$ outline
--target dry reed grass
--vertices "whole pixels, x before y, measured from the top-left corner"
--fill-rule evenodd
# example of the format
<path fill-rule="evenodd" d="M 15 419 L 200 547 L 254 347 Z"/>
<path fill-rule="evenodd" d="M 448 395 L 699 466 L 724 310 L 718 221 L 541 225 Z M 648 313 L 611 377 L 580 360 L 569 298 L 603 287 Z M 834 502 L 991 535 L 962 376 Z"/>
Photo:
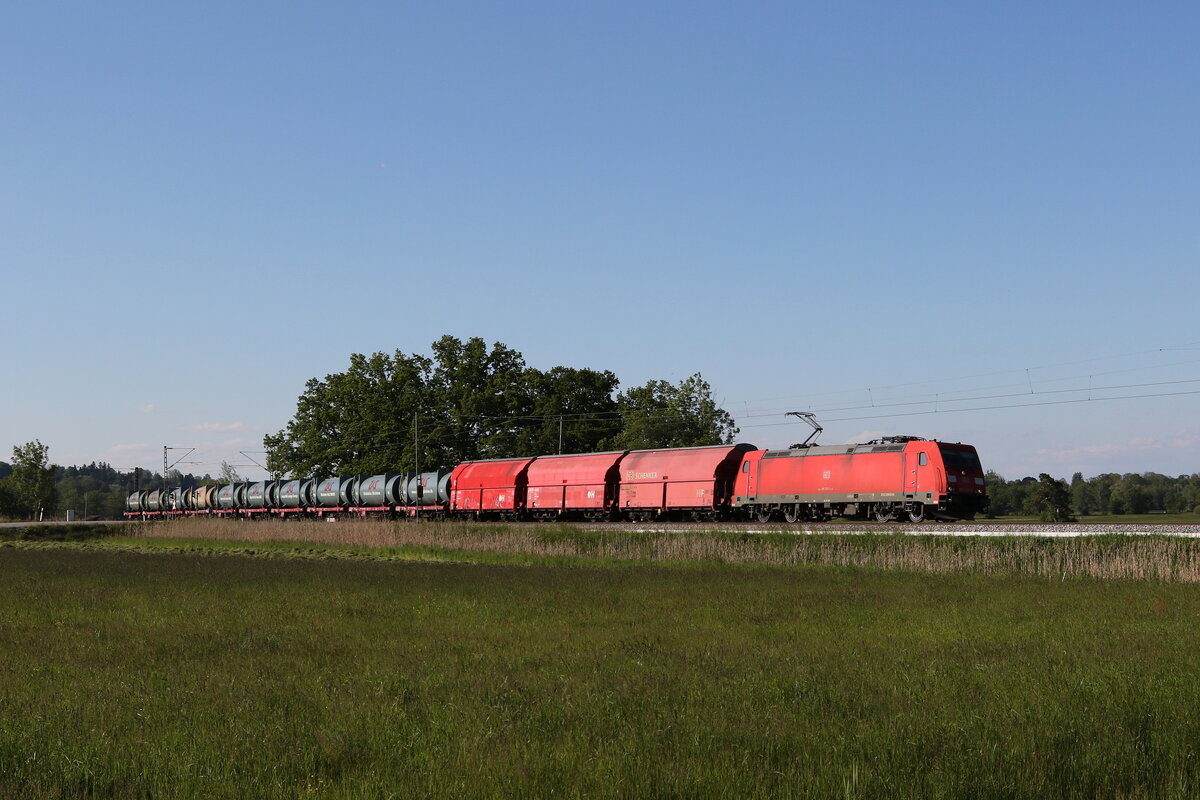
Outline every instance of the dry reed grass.
<path fill-rule="evenodd" d="M 413 550 L 542 558 L 666 562 L 698 562 L 784 566 L 816 565 L 938 573 L 1016 574 L 1055 579 L 1082 578 L 1200 584 L 1200 540 L 1188 537 L 1107 535 L 1081 538 L 918 536 L 883 533 L 860 535 L 751 534 L 722 531 L 641 532 L 618 529 L 595 531 L 564 525 L 493 525 L 456 522 L 321 521 L 269 521 L 183 520 L 145 525 L 137 535 L 143 537 L 253 543 L 284 542 L 323 546 Z"/>

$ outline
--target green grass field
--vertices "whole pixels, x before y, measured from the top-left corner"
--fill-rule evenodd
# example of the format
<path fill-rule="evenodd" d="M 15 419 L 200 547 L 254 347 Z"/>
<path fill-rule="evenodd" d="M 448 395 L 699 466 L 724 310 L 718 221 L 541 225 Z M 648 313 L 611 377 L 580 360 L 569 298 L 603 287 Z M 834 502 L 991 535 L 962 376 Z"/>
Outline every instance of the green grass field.
<path fill-rule="evenodd" d="M 225 543 L 140 538 L 98 543 L 7 543 L 0 552 L 0 797 L 962 797 L 1194 797 L 1200 790 L 1199 585 L 1141 580 L 814 565 L 623 560 L 605 552 L 539 555 L 427 548 Z M 867 537 L 861 549 L 882 552 L 904 537 Z M 570 540 L 571 532 L 550 530 L 548 539 Z"/>
<path fill-rule="evenodd" d="M 859 796 L 863 798 L 1029 798 L 1033 796 L 1194 796 L 1198 787 L 1200 595 L 1193 585 L 889 572 L 826 567 L 435 564 L 130 552 L 43 545 L 0 550 L 0 796 L 355 796 Z"/>

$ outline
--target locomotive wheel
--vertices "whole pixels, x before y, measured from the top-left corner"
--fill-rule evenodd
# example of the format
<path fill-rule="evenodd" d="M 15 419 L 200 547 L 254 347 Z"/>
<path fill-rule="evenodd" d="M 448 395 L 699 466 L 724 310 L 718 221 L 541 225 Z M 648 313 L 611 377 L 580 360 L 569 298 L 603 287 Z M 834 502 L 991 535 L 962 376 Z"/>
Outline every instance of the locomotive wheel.
<path fill-rule="evenodd" d="M 891 509 L 883 505 L 876 505 L 874 512 L 874 517 L 877 522 L 884 523 L 894 520 L 895 515 Z"/>
<path fill-rule="evenodd" d="M 760 523 L 765 523 L 769 522 L 772 516 L 772 510 L 767 506 L 761 506 L 755 509 L 755 519 Z"/>
<path fill-rule="evenodd" d="M 917 504 L 908 508 L 907 515 L 908 521 L 912 523 L 919 523 L 925 521 L 925 507 L 921 504 Z"/>
<path fill-rule="evenodd" d="M 801 515 L 800 504 L 791 504 L 783 506 L 783 516 L 785 521 L 790 524 L 796 523 L 799 519 Z"/>

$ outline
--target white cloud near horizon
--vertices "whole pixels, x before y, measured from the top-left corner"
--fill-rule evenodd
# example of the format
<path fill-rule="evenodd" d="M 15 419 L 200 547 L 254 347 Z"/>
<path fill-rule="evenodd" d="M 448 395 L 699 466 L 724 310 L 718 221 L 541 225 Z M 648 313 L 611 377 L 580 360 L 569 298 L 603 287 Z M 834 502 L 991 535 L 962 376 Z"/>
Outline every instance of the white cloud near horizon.
<path fill-rule="evenodd" d="M 233 423 L 201 423 L 184 426 L 180 429 L 186 432 L 232 432 L 246 430 L 246 425 L 242 422 L 235 422 Z"/>
<path fill-rule="evenodd" d="M 1167 453 L 1185 451 L 1200 446 L 1200 431 L 1193 429 L 1183 429 L 1163 437 L 1133 437 L 1126 440 L 1083 445 L 1042 448 L 1035 451 L 1032 460 L 1033 464 L 1068 467 L 1074 470 L 1085 469 L 1092 464 L 1117 457 L 1150 453 Z"/>

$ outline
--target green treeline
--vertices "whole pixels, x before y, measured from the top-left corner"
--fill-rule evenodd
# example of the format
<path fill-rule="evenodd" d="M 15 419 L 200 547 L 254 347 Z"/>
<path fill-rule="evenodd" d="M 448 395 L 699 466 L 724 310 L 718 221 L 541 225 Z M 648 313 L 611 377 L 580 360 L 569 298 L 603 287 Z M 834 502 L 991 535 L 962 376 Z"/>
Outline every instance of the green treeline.
<path fill-rule="evenodd" d="M 1051 478 L 1044 474 L 1038 479 L 1030 477 L 1010 481 L 989 470 L 986 477 L 990 503 L 987 516 L 1045 516 L 1048 510 L 1066 505 L 1075 516 L 1124 514 L 1200 512 L 1200 473 L 1173 477 L 1151 472 L 1118 474 L 1106 473 L 1086 479 L 1077 471 L 1069 481 Z"/>
<path fill-rule="evenodd" d="M 499 342 L 489 346 L 480 337 L 463 341 L 447 334 L 431 345 L 432 356 L 396 353 L 352 354 L 347 371 L 309 380 L 285 429 L 264 437 L 269 470 L 281 474 L 356 474 L 442 468 L 478 459 L 731 443 L 738 430 L 729 414 L 713 401 L 709 384 L 697 373 L 675 384 L 657 379 L 619 392 L 619 378 L 612 371 L 557 366 L 545 371 L 527 365 L 519 352 Z"/>
<path fill-rule="evenodd" d="M 162 475 L 145 470 L 133 471 L 120 471 L 103 462 L 79 466 L 61 466 L 47 463 L 38 468 L 45 478 L 37 485 L 41 488 L 31 493 L 21 477 L 21 465 L 0 461 L 0 519 L 27 520 L 62 518 L 67 510 L 75 510 L 78 519 L 93 518 L 110 519 L 119 518 L 124 511 L 127 496 L 138 489 L 148 490 L 165 488 Z M 197 476 L 170 470 L 170 486 L 189 488 L 218 481 L 209 475 Z"/>

